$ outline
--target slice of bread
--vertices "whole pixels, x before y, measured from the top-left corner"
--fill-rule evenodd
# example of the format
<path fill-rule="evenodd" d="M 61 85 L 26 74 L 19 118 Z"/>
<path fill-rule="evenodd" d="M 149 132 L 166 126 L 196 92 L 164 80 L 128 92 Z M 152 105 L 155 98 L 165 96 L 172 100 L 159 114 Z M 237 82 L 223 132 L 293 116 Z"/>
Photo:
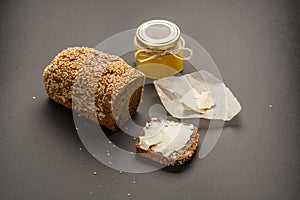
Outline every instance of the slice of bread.
<path fill-rule="evenodd" d="M 195 152 L 198 144 L 199 137 L 198 128 L 191 124 L 183 123 L 157 118 L 154 118 L 147 122 L 145 127 L 136 140 L 136 150 L 140 155 L 165 165 L 173 166 L 178 165 L 184 164 L 190 160 Z"/>

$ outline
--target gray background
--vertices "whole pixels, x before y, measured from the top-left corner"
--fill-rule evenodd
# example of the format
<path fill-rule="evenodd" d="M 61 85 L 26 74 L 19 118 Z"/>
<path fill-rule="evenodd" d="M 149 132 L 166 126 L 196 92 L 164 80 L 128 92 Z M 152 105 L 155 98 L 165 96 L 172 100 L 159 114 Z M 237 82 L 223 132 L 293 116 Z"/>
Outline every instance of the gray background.
<path fill-rule="evenodd" d="M 137 1 L 1 1 L 0 5 L 1 28 L 0 33 L 0 88 L 1 92 L 0 113 L 0 198 L 5 200 L 10 199 L 172 199 L 299 199 L 300 177 L 299 119 L 300 109 L 299 75 L 300 25 L 299 2 L 279 0 L 267 1 L 221 1 Z M 57 53 L 69 46 L 88 46 L 93 47 L 108 37 L 122 31 L 137 27 L 141 22 L 155 18 L 163 18 L 176 22 L 184 33 L 192 37 L 203 45 L 217 64 L 225 82 L 239 99 L 244 108 L 231 126 L 224 128 L 221 138 L 210 155 L 203 160 L 195 159 L 182 170 L 162 170 L 145 174 L 122 174 L 103 165 L 95 159 L 85 150 L 75 130 L 71 111 L 49 100 L 43 86 L 41 77 L 43 70 Z M 98 174 L 92 175 L 95 170 Z"/>

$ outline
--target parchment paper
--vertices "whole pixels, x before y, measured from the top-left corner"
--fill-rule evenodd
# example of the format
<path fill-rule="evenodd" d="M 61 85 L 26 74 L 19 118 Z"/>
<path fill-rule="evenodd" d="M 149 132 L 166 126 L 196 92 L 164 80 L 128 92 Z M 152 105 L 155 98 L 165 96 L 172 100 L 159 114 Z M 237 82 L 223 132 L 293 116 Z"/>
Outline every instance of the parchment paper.
<path fill-rule="evenodd" d="M 220 80 L 207 71 L 201 70 L 202 71 L 195 72 L 178 77 L 172 76 L 160 79 L 154 81 L 154 85 L 157 92 L 165 108 L 172 116 L 180 119 L 187 118 L 196 118 L 217 119 L 226 121 L 230 120 L 241 111 L 241 106 L 237 99 L 221 80 Z M 180 102 L 181 97 L 193 88 L 195 88 L 199 93 L 204 92 L 210 91 L 215 104 L 215 106 L 202 114 L 195 111 L 186 109 Z"/>

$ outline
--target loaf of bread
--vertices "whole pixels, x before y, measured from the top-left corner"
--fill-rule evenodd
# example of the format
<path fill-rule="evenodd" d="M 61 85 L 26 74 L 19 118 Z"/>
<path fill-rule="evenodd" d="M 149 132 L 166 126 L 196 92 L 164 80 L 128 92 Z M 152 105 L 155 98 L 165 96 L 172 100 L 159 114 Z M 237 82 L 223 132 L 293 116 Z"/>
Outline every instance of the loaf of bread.
<path fill-rule="evenodd" d="M 46 68 L 43 74 L 43 79 L 46 90 L 50 98 L 68 108 L 71 108 L 78 113 L 114 131 L 118 130 L 118 126 L 122 126 L 136 111 L 141 100 L 144 86 L 145 78 L 144 74 L 136 70 L 127 64 L 122 58 L 101 52 L 92 48 L 82 47 L 73 47 L 65 50 L 58 54 Z"/>
<path fill-rule="evenodd" d="M 141 155 L 145 157 L 165 165 L 169 165 L 171 166 L 184 164 L 190 160 L 195 152 L 198 144 L 199 137 L 198 130 L 195 126 L 191 124 L 183 123 L 156 118 L 151 119 L 151 121 L 147 122 L 146 125 L 136 141 L 136 151 Z"/>

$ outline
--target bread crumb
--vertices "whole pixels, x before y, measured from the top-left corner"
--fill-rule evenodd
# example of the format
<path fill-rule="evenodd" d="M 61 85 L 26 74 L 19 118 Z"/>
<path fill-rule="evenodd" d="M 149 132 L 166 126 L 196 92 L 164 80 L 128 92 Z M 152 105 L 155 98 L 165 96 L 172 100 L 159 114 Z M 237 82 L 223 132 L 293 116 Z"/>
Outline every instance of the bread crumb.
<path fill-rule="evenodd" d="M 94 170 L 93 175 L 97 175 L 97 172 L 95 171 Z"/>
<path fill-rule="evenodd" d="M 31 98 L 34 100 L 37 98 L 34 96 Z"/>
<path fill-rule="evenodd" d="M 120 170 L 119 173 L 122 174 L 124 172 Z"/>
<path fill-rule="evenodd" d="M 269 107 L 271 108 L 272 106 L 270 103 Z"/>
<path fill-rule="evenodd" d="M 137 181 L 133 181 L 133 184 L 137 183 L 135 182 Z"/>
<path fill-rule="evenodd" d="M 130 192 L 129 194 L 128 192 L 128 196 L 131 196 Z"/>

